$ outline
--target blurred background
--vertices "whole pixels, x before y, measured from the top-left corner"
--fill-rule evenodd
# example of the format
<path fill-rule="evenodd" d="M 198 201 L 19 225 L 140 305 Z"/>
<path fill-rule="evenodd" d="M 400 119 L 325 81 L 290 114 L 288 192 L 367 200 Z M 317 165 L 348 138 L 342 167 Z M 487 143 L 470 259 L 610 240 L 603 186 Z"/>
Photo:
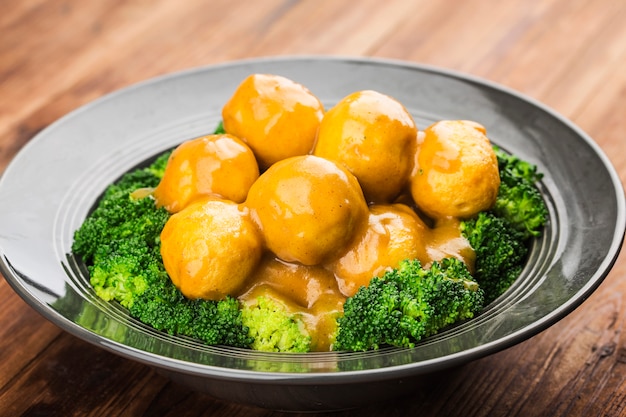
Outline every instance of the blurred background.
<path fill-rule="evenodd" d="M 299 0 L 89 0 L 0 0 L 0 174 L 11 159 L 36 133 L 65 114 L 101 96 L 149 78 L 196 67 L 263 56 L 294 55 L 371 56 L 432 65 L 481 77 L 518 91 L 555 109 L 593 137 L 616 167 L 623 182 L 626 178 L 625 132 L 626 128 L 626 0 L 465 0 Z M 526 342 L 435 379 L 431 388 L 407 399 L 368 410 L 369 415 L 523 415 L 621 415 L 626 407 L 626 351 L 622 334 L 626 309 L 624 301 L 626 266 L 622 255 L 608 278 L 586 303 L 557 325 Z M 214 401 L 167 380 L 145 366 L 118 357 L 74 338 L 43 319 L 16 295 L 4 280 L 0 283 L 0 415 L 76 415 L 277 416 L 283 414 Z M 360 410 L 341 415 L 363 415 Z"/>
<path fill-rule="evenodd" d="M 553 107 L 601 140 L 610 126 L 620 123 L 624 113 L 624 86 L 626 73 L 618 63 L 626 62 L 625 26 L 626 5 L 625 1 L 502 1 L 476 0 L 459 2 L 454 0 L 361 0 L 357 2 L 326 0 L 265 0 L 250 2 L 226 0 L 186 0 L 183 4 L 175 0 L 97 0 L 88 2 L 55 0 L 3 0 L 0 6 L 0 81 L 2 89 L 0 103 L 0 135 L 14 136 L 14 146 L 19 147 L 38 130 L 70 110 L 111 91 L 154 76 L 203 65 L 259 56 L 312 54 L 373 56 L 414 61 L 461 71 L 487 78 L 525 93 Z M 2 150 L 1 167 L 15 149 Z"/>

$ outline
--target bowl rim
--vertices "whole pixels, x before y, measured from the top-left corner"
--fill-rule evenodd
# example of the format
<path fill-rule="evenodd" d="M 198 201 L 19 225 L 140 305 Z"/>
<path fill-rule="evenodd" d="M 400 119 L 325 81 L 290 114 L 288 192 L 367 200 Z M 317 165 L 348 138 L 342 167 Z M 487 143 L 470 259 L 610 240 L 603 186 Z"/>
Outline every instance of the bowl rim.
<path fill-rule="evenodd" d="M 49 132 L 101 104 L 122 97 L 130 92 L 148 88 L 161 83 L 214 70 L 269 63 L 274 65 L 297 62 L 301 65 L 320 61 L 370 66 L 382 68 L 402 68 L 434 74 L 485 87 L 510 96 L 540 110 L 571 130 L 589 146 L 602 163 L 611 180 L 616 199 L 615 232 L 606 255 L 595 272 L 570 300 L 533 323 L 496 340 L 465 350 L 426 360 L 374 369 L 324 372 L 269 372 L 254 370 L 225 368 L 167 357 L 132 347 L 96 334 L 67 319 L 44 303 L 27 288 L 19 271 L 14 268 L 0 240 L 0 271 L 13 289 L 33 308 L 49 320 L 71 334 L 114 353 L 130 358 L 151 366 L 183 373 L 230 380 L 253 380 L 258 383 L 273 383 L 312 384 L 360 382 L 407 376 L 444 369 L 480 358 L 510 347 L 539 333 L 560 320 L 584 302 L 601 283 L 617 260 L 623 242 L 626 225 L 624 191 L 617 173 L 608 158 L 597 144 L 575 124 L 540 102 L 502 85 L 472 75 L 428 65 L 383 58 L 302 55 L 304 56 L 291 56 L 252 58 L 199 67 L 164 75 L 140 82 L 105 95 L 67 114 L 41 131 L 24 146 L 8 165 L 0 178 L 0 196 L 6 182 L 11 181 L 21 167 L 20 163 L 45 140 Z"/>

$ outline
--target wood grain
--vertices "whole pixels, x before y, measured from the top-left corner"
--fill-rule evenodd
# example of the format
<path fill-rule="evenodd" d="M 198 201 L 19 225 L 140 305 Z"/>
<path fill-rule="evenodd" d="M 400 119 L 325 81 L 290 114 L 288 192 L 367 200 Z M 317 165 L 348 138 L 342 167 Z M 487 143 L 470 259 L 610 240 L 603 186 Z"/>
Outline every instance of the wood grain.
<path fill-rule="evenodd" d="M 310 54 L 372 56 L 413 61 L 469 73 L 505 85 L 542 102 L 571 119 L 595 139 L 616 168 L 622 181 L 626 181 L 626 70 L 626 0 L 531 0 L 527 1 L 451 0 L 363 0 L 355 3 L 329 0 L 261 0 L 253 3 L 240 0 L 152 0 L 98 0 L 87 2 L 67 0 L 3 0 L 0 4 L 0 173 L 15 154 L 39 131 L 68 112 L 107 93 L 151 77 L 198 66 L 257 56 Z M 601 287 L 572 314 L 528 341 L 433 378 L 432 384 L 398 401 L 333 415 L 352 416 L 460 415 L 471 416 L 626 416 L 626 346 L 623 335 L 626 313 L 626 262 L 623 253 Z M 179 386 L 145 366 L 126 360 L 68 335 L 45 320 L 15 294 L 4 279 L 0 284 L 0 415 L 125 416 L 280 416 L 284 414 L 221 402 Z"/>

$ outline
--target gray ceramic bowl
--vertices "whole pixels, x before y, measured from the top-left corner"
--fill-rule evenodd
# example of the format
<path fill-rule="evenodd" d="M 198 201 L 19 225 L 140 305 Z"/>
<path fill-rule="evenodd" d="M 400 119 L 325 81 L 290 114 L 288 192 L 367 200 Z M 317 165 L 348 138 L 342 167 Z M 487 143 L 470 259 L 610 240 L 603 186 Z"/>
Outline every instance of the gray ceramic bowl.
<path fill-rule="evenodd" d="M 252 60 L 196 69 L 144 82 L 102 98 L 75 111 L 48 127 L 22 149 L 3 174 L 0 185 L 0 265 L 2 273 L 17 293 L 46 318 L 77 337 L 125 357 L 150 365 L 174 380 L 222 399 L 280 410 L 333 410 L 360 406 L 409 392 L 426 376 L 490 354 L 532 337 L 568 314 L 594 291 L 612 267 L 623 241 L 625 224 L 624 195 L 618 176 L 596 144 L 571 123 L 540 104 L 492 83 L 455 73 L 407 63 L 370 59 L 300 57 Z M 307 86 L 329 107 L 347 94 L 370 88 L 395 97 L 409 109 L 421 129 L 439 119 L 472 119 L 486 126 L 492 142 L 538 165 L 545 174 L 541 187 L 551 214 L 545 235 L 534 243 L 527 266 L 512 288 L 475 318 L 432 337 L 412 349 L 391 349 L 362 353 L 269 354 L 217 346 L 206 346 L 193 340 L 159 333 L 130 318 L 124 308 L 98 299 L 90 288 L 85 270 L 70 253 L 72 235 L 107 185 L 129 170 L 182 141 L 211 132 L 220 120 L 221 108 L 237 86 L 250 73 L 282 74 Z"/>

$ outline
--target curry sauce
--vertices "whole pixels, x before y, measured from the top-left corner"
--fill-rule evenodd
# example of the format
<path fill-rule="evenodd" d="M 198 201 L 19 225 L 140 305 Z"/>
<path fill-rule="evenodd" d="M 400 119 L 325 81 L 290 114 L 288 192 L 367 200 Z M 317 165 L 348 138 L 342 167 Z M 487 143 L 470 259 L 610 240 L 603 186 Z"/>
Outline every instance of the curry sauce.
<path fill-rule="evenodd" d="M 182 293 L 189 298 L 218 300 L 230 295 L 242 302 L 253 305 L 261 297 L 269 298 L 300 319 L 311 338 L 312 350 L 328 350 L 346 299 L 405 260 L 417 259 L 425 267 L 444 258 L 458 258 L 474 271 L 475 253 L 459 229 L 461 221 L 493 206 L 500 183 L 497 160 L 483 126 L 471 121 L 440 121 L 419 132 L 406 108 L 389 96 L 369 91 L 352 93 L 326 113 L 309 91 L 282 77 L 254 75 L 244 81 L 223 110 L 225 133 L 196 139 L 184 143 L 173 152 L 163 178 L 153 197 L 172 214 L 161 235 L 161 252 L 166 270 Z"/>

